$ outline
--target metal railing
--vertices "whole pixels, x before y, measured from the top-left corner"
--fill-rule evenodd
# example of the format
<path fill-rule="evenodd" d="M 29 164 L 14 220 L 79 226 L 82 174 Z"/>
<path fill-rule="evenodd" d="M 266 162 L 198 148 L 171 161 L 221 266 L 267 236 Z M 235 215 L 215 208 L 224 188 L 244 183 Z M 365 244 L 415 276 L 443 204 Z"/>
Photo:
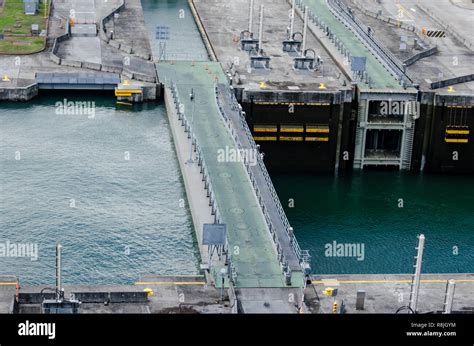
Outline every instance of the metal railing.
<path fill-rule="evenodd" d="M 214 223 L 223 223 L 212 184 L 207 166 L 201 148 L 193 131 L 193 129 L 186 116 L 181 102 L 179 96 L 178 88 L 174 82 L 170 82 L 170 88 L 177 113 L 177 114 L 182 126 L 184 127 L 184 131 L 188 133 L 188 138 L 192 141 L 196 158 L 204 184 L 204 187 L 207 192 L 207 196 L 209 199 L 209 205 L 211 208 L 211 212 L 214 217 Z M 232 278 L 233 282 L 236 282 L 237 278 L 237 270 L 228 256 L 229 266 L 229 277 Z M 228 249 L 228 243 L 227 240 L 225 248 Z"/>
<path fill-rule="evenodd" d="M 309 19 L 313 22 L 313 24 L 319 27 L 321 31 L 323 31 L 342 55 L 344 58 L 344 64 L 351 65 L 352 56 L 349 50 L 337 36 L 332 31 L 326 23 L 321 19 L 310 9 L 308 9 L 309 13 L 308 14 Z M 303 0 L 297 0 L 295 4 L 299 7 L 300 11 L 305 12 L 305 5 Z"/>
<path fill-rule="evenodd" d="M 368 27 L 364 24 L 355 16 L 349 10 L 340 0 L 326 0 L 332 13 L 342 21 L 348 23 L 353 30 L 363 43 L 367 43 L 370 47 L 383 61 L 387 69 L 401 82 L 403 81 L 407 85 L 412 85 L 412 77 L 408 76 L 404 67 L 400 61 L 372 34 L 369 34 Z"/>
<path fill-rule="evenodd" d="M 241 126 L 244 131 L 251 149 L 257 153 L 257 164 L 263 175 L 266 185 L 270 192 L 272 198 L 272 202 L 276 207 L 279 217 L 294 251 L 301 266 L 304 270 L 308 264 L 309 266 L 310 256 L 308 250 L 301 250 L 298 242 L 293 232 L 274 186 L 258 148 L 256 144 L 246 121 L 244 113 L 239 105 L 231 88 L 229 86 L 226 91 L 231 102 L 230 107 L 232 111 L 238 112 Z M 275 226 L 271 219 L 263 199 L 254 174 L 248 161 L 248 158 L 244 156 L 244 165 L 248 174 L 267 224 L 272 238 L 277 248 L 278 258 L 285 274 L 292 276 L 289 267 L 284 255 L 281 250 L 282 248 L 275 231 Z M 215 86 L 216 100 L 217 106 L 238 149 L 241 150 L 245 148 L 235 131 L 229 117 L 224 110 L 221 100 L 222 96 L 216 84 Z"/>
<path fill-rule="evenodd" d="M 357 36 L 361 42 L 367 45 L 379 58 L 386 69 L 402 84 L 409 85 L 413 85 L 413 79 L 406 71 L 405 66 L 372 34 L 368 34 L 368 27 L 364 25 L 361 21 L 352 14 L 347 7 L 338 0 L 326 0 L 330 11 L 337 19 Z M 352 56 L 350 51 L 343 43 L 320 18 L 309 9 L 309 17 L 329 38 L 347 61 L 345 63 L 351 65 Z M 305 8 L 304 0 L 297 0 L 296 4 L 303 12 Z M 367 72 L 365 72 L 369 84 L 371 84 L 371 79 Z"/>

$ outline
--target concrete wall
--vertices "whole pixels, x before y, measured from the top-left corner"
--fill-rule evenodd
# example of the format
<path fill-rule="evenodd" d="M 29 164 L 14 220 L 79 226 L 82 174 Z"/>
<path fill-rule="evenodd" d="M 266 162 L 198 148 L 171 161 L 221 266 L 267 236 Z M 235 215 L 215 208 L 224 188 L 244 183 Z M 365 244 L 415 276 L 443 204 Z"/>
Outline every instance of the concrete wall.
<path fill-rule="evenodd" d="M 79 68 L 83 67 L 83 63 L 81 61 L 69 60 L 65 59 L 61 59 L 61 65 L 66 66 Z"/>
<path fill-rule="evenodd" d="M 431 82 L 430 88 L 433 89 L 437 89 L 458 84 L 469 82 L 474 80 L 474 74 L 470 74 L 468 75 L 460 76 L 440 81 L 432 83 Z"/>
<path fill-rule="evenodd" d="M 101 71 L 106 72 L 112 73 L 116 73 L 121 74 L 123 70 L 122 68 L 117 66 L 101 65 Z"/>
<path fill-rule="evenodd" d="M 207 33 L 198 12 L 197 11 L 195 7 L 194 2 L 193 0 L 188 0 L 189 6 L 190 8 L 198 28 L 203 41 L 205 45 L 208 52 L 208 54 L 211 60 L 216 62 L 218 61 L 217 56 L 213 48 Z"/>
<path fill-rule="evenodd" d="M 141 89 L 143 89 L 143 99 L 144 101 L 153 100 L 157 100 L 158 96 L 159 98 L 158 91 L 158 85 L 155 85 L 151 86 L 145 86 Z"/>
<path fill-rule="evenodd" d="M 55 39 L 52 51 L 49 56 L 53 62 L 60 65 L 79 68 L 83 68 L 91 70 L 122 74 L 126 78 L 149 83 L 157 83 L 157 77 L 138 73 L 134 73 L 120 66 L 105 65 L 83 61 L 64 59 L 57 55 L 60 43 L 70 39 L 71 35 L 71 29 L 69 21 L 67 21 L 66 31 L 64 35 L 59 36 Z M 125 3 L 123 0 L 122 3 L 107 15 L 101 19 L 100 24 L 99 36 L 104 41 L 114 47 L 128 54 L 132 54 L 134 50 L 130 46 L 122 44 L 116 41 L 112 40 L 107 36 L 105 24 L 112 19 L 115 13 L 118 13 L 125 8 Z M 137 56 L 146 60 L 151 60 L 152 56 L 144 52 L 138 52 Z M 156 92 L 149 92 L 150 98 L 152 100 L 156 99 Z"/>
<path fill-rule="evenodd" d="M 94 70 L 101 71 L 102 69 L 102 65 L 100 64 L 88 62 L 83 62 L 82 65 L 82 67 Z"/>
<path fill-rule="evenodd" d="M 437 46 L 430 48 L 412 56 L 403 62 L 406 66 L 410 66 L 411 65 L 423 58 L 436 54 L 438 50 Z"/>
<path fill-rule="evenodd" d="M 125 2 L 126 1 L 122 0 L 121 4 L 115 9 L 105 16 L 100 20 L 100 28 L 99 33 L 100 31 L 100 37 L 105 39 L 104 40 L 108 43 L 110 39 L 107 35 L 106 30 L 106 23 L 112 19 L 116 13 L 118 13 L 124 9 L 125 7 Z"/>
<path fill-rule="evenodd" d="M 436 94 L 434 97 L 434 102 L 427 105 L 427 116 L 425 136 L 426 145 L 424 153 L 426 158 L 424 171 L 436 173 L 474 173 L 474 142 L 473 138 L 474 128 L 474 96 L 470 95 L 442 95 Z M 459 126 L 464 125 L 463 129 L 467 129 L 471 132 L 467 137 L 469 143 L 449 143 L 445 142 L 445 138 L 446 128 L 451 125 Z"/>
<path fill-rule="evenodd" d="M 14 87 L 4 88 L 0 87 L 0 100 L 9 101 L 28 101 L 32 99 L 38 95 L 38 85 L 35 83 L 31 85 L 26 87 Z"/>
<path fill-rule="evenodd" d="M 122 51 L 128 54 L 130 54 L 142 59 L 147 60 L 152 60 L 152 56 L 148 53 L 143 51 L 136 51 L 130 46 L 119 42 L 112 39 L 109 34 L 106 30 L 106 23 L 112 19 L 116 13 L 120 13 L 125 7 L 125 2 L 123 1 L 117 8 L 112 11 L 107 15 L 101 19 L 100 23 L 99 36 L 102 40 L 113 47 Z"/>

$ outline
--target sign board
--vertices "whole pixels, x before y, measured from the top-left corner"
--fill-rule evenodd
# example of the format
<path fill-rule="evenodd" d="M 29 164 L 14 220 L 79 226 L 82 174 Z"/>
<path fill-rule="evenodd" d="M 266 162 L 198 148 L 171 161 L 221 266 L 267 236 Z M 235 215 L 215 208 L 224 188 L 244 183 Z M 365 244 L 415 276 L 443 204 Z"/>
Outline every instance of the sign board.
<path fill-rule="evenodd" d="M 352 57 L 351 67 L 352 71 L 359 72 L 364 72 L 366 69 L 366 62 L 367 58 L 365 57 Z"/>
<path fill-rule="evenodd" d="M 204 224 L 203 233 L 203 245 L 208 245 L 221 246 L 225 245 L 226 241 L 226 224 Z"/>
<path fill-rule="evenodd" d="M 168 26 L 157 26 L 156 29 L 156 39 L 159 40 L 163 41 L 164 40 L 169 40 L 170 38 L 170 27 Z"/>

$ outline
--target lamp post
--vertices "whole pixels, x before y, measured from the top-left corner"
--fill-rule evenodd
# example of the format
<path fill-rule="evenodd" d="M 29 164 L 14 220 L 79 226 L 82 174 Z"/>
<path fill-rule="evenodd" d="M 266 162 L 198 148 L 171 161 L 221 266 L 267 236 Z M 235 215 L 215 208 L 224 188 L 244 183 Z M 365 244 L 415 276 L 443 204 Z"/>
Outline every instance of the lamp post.
<path fill-rule="evenodd" d="M 190 131 L 190 146 L 189 161 L 188 159 L 187 163 L 190 164 L 194 163 L 193 158 L 193 134 L 191 133 L 191 129 L 193 129 L 194 123 L 195 100 L 195 95 L 194 90 L 192 87 L 191 91 L 190 95 L 189 95 L 192 107 L 191 124 L 189 131 Z"/>
<path fill-rule="evenodd" d="M 116 22 L 118 19 L 120 15 L 118 14 L 120 13 L 115 13 L 113 19 L 114 17 L 113 24 L 113 30 L 115 33 L 115 28 Z"/>
<path fill-rule="evenodd" d="M 224 292 L 225 277 L 227 272 L 228 271 L 224 268 L 221 268 L 220 273 L 222 279 L 221 288 L 221 302 L 223 302 Z"/>

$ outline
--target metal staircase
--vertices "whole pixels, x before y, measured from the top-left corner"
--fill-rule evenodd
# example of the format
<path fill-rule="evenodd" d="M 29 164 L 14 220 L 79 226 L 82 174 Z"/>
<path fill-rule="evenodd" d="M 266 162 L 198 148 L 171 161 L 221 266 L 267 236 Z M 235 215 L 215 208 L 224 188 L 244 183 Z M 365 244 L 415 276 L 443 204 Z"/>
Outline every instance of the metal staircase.
<path fill-rule="evenodd" d="M 415 121 L 411 119 L 411 116 L 409 121 L 407 121 L 406 125 L 408 125 L 405 130 L 405 137 L 403 154 L 402 159 L 402 169 L 410 170 L 411 166 L 412 157 L 413 151 L 414 138 L 415 128 Z"/>

